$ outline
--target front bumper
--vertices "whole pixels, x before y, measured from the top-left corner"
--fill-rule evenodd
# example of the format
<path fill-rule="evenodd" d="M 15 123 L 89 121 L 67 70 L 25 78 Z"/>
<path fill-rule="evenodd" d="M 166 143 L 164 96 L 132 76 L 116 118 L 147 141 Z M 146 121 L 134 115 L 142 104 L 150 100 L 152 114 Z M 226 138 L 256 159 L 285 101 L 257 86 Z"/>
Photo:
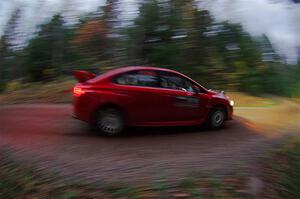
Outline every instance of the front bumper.
<path fill-rule="evenodd" d="M 232 120 L 233 118 L 233 110 L 234 112 L 233 106 L 229 106 L 227 109 L 227 118 L 228 120 Z"/>

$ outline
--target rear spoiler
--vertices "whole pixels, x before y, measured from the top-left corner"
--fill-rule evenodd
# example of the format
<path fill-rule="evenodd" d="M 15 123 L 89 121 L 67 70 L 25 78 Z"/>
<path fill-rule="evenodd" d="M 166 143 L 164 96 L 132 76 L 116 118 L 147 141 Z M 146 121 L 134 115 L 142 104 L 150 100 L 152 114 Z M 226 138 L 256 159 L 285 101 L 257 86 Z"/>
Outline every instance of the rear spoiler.
<path fill-rule="evenodd" d="M 97 76 L 96 75 L 96 74 L 86 71 L 82 70 L 75 70 L 77 71 L 73 71 L 72 73 L 75 78 L 76 78 L 79 83 L 83 83 Z"/>

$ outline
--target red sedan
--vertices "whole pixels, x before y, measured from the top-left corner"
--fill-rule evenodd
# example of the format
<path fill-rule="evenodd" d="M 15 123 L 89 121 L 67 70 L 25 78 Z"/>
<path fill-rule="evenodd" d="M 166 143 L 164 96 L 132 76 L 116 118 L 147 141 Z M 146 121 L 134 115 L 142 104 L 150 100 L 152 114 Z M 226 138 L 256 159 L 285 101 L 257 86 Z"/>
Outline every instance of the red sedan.
<path fill-rule="evenodd" d="M 134 67 L 126 67 L 115 69 L 98 76 L 85 71 L 75 71 L 74 75 L 79 81 L 73 89 L 73 106 L 74 116 L 79 119 L 94 125 L 102 132 L 107 135 L 117 135 L 121 133 L 126 126 L 165 126 L 188 125 L 198 125 L 207 122 L 212 129 L 221 128 L 226 120 L 232 119 L 234 102 L 225 96 L 223 92 L 216 92 L 208 90 L 190 78 L 178 72 L 167 69 L 152 67 L 136 66 Z"/>

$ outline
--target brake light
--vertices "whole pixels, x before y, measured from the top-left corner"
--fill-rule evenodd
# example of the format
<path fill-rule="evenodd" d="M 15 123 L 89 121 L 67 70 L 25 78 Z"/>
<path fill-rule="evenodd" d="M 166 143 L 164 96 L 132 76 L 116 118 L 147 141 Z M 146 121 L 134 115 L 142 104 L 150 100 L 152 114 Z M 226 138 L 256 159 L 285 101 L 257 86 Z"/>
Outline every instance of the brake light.
<path fill-rule="evenodd" d="M 73 91 L 74 96 L 80 96 L 84 94 L 86 92 L 81 88 L 79 87 L 75 87 L 74 86 Z"/>

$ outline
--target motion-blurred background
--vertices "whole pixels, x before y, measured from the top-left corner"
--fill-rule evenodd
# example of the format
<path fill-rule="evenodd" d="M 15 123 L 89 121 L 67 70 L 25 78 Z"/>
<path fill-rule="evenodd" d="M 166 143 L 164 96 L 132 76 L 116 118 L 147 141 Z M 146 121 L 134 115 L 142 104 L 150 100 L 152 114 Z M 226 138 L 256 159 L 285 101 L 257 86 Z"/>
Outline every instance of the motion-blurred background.
<path fill-rule="evenodd" d="M 169 198 L 233 198 L 300 199 L 300 193 L 300 54 L 300 0 L 0 0 L 0 199 L 33 198 L 83 199 L 98 198 Z M 129 65 L 148 65 L 173 69 L 188 75 L 207 88 L 226 91 L 229 97 L 235 100 L 234 120 L 228 122 L 224 129 L 217 131 L 209 131 L 204 128 L 144 128 L 130 129 L 126 136 L 110 139 L 95 136 L 89 128 L 71 117 L 71 90 L 76 81 L 71 75 L 73 70 L 86 70 L 99 74 L 110 69 Z M 90 180 L 96 183 L 91 185 L 87 184 Z M 144 183 L 130 183 L 136 180 Z"/>
<path fill-rule="evenodd" d="M 296 97 L 300 95 L 300 67 L 299 63 L 300 47 L 300 5 L 297 0 L 292 1 L 286 0 L 201 0 L 77 0 L 1 0 L 0 5 L 0 92 L 8 93 L 25 88 L 34 87 L 39 88 L 47 83 L 53 86 L 60 85 L 58 89 L 70 87 L 75 82 L 69 77 L 71 71 L 77 69 L 88 70 L 100 73 L 112 68 L 129 65 L 150 65 L 175 69 L 192 77 L 208 88 L 230 91 L 241 91 L 256 95 L 263 94 L 273 94 L 281 96 Z"/>

